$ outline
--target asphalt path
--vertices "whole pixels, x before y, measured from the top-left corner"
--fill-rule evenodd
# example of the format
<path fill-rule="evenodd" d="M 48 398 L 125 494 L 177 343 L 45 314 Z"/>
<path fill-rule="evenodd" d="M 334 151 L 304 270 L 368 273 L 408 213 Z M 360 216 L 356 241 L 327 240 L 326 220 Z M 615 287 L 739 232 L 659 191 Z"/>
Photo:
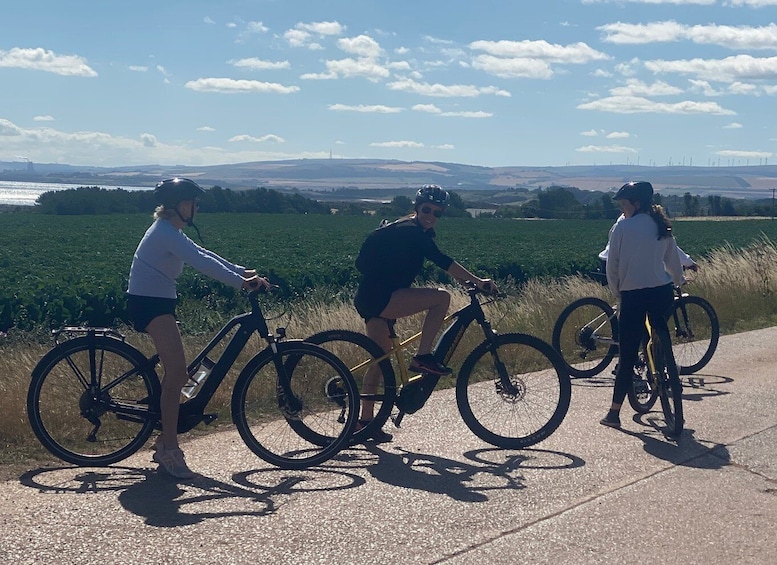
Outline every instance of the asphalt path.
<path fill-rule="evenodd" d="M 0 483 L 0 560 L 5 563 L 152 563 L 395 564 L 636 563 L 764 564 L 777 562 L 777 390 L 775 386 L 777 327 L 724 337 L 708 367 L 683 381 L 687 431 L 676 444 L 662 435 L 660 412 L 632 418 L 632 411 L 625 405 L 621 432 L 598 424 L 610 403 L 612 376 L 574 381 L 571 410 L 556 434 L 532 449 L 507 451 L 492 448 L 472 435 L 459 418 L 452 390 L 436 393 L 422 411 L 406 418 L 390 444 L 349 449 L 322 467 L 303 471 L 278 471 L 253 455 L 232 430 L 193 439 L 185 444 L 189 465 L 202 475 L 182 483 L 156 471 L 147 448 L 116 466 L 105 468 L 48 467 L 29 469 L 15 479 Z"/>

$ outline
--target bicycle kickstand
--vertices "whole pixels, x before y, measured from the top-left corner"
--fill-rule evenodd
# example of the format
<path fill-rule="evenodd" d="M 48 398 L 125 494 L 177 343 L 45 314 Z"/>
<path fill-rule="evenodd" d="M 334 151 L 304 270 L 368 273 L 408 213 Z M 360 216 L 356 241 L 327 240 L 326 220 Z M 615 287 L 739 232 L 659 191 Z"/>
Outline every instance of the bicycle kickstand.
<path fill-rule="evenodd" d="M 404 417 L 406 413 L 406 412 L 400 409 L 397 415 L 396 416 L 392 416 L 392 421 L 396 428 L 399 428 Z"/>

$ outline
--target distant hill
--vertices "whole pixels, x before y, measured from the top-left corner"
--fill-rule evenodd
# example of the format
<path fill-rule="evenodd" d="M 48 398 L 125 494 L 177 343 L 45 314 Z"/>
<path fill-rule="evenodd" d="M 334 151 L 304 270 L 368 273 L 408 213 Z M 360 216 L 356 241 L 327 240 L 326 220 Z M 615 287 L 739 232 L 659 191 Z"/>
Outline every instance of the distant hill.
<path fill-rule="evenodd" d="M 216 185 L 236 190 L 261 187 L 280 189 L 295 189 L 305 193 L 343 190 L 371 190 L 387 194 L 402 193 L 426 183 L 435 183 L 451 189 L 465 191 L 497 191 L 515 188 L 533 190 L 541 187 L 564 186 L 604 192 L 615 189 L 628 180 L 642 179 L 651 181 L 657 190 L 666 194 L 718 195 L 733 198 L 770 198 L 777 187 L 777 165 L 719 167 L 610 165 L 594 166 L 534 167 L 523 166 L 489 167 L 440 162 L 409 162 L 393 160 L 351 159 L 303 159 L 299 160 L 254 162 L 207 166 L 165 166 L 155 165 L 109 168 L 21 162 L 0 162 L 0 180 L 111 186 L 151 186 L 161 179 L 173 176 L 185 176 L 195 179 L 206 187 Z"/>

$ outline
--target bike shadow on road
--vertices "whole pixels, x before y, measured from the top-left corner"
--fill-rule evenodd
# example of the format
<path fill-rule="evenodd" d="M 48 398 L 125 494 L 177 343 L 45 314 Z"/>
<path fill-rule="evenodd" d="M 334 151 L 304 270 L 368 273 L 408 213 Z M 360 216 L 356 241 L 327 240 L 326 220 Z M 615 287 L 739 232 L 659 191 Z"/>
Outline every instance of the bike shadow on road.
<path fill-rule="evenodd" d="M 259 517 L 274 514 L 294 495 L 307 492 L 354 487 L 364 483 L 364 479 L 352 473 L 329 469 L 308 469 L 297 471 L 285 471 L 274 468 L 246 471 L 232 475 L 232 483 L 200 475 L 190 480 L 180 481 L 164 473 L 149 468 L 117 467 L 102 468 L 62 467 L 35 469 L 22 474 L 19 480 L 22 485 L 50 494 L 93 494 L 118 492 L 118 501 L 125 510 L 143 518 L 146 525 L 157 527 L 179 527 L 198 523 L 205 520 L 239 516 Z"/>
<path fill-rule="evenodd" d="M 683 401 L 695 402 L 714 397 L 730 394 L 730 391 L 723 390 L 717 387 L 735 382 L 733 378 L 720 375 L 696 373 L 691 375 L 684 375 L 681 377 L 683 385 Z"/>
<path fill-rule="evenodd" d="M 645 452 L 655 457 L 666 461 L 678 466 L 691 467 L 710 470 L 723 468 L 730 463 L 730 455 L 726 445 L 713 442 L 700 442 L 694 436 L 695 430 L 686 427 L 678 438 L 671 438 L 666 436 L 661 425 L 662 416 L 657 413 L 652 412 L 644 415 L 635 414 L 633 419 L 637 423 L 646 427 L 645 431 L 632 431 L 621 428 L 619 432 L 642 440 Z"/>
<path fill-rule="evenodd" d="M 463 455 L 468 461 L 457 460 L 415 452 L 399 447 L 387 451 L 375 444 L 365 444 L 367 451 L 377 456 L 377 460 L 365 468 L 372 477 L 384 483 L 403 488 L 420 490 L 445 495 L 462 502 L 484 502 L 488 500 L 487 492 L 497 490 L 520 490 L 527 488 L 523 472 L 527 469 L 542 469 L 555 470 L 570 469 L 583 466 L 585 462 L 580 458 L 570 454 L 554 451 L 535 449 L 527 449 L 519 452 L 494 448 L 489 448 L 467 452 Z"/>

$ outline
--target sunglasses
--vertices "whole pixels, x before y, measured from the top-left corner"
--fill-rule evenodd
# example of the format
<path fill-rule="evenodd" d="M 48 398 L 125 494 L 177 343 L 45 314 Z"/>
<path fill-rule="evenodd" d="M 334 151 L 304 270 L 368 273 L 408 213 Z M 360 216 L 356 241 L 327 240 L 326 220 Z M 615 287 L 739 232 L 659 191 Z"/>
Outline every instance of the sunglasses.
<path fill-rule="evenodd" d="M 443 215 L 443 211 L 438 209 L 434 210 L 429 206 L 423 206 L 420 208 L 420 212 L 426 215 L 433 214 L 435 218 L 439 218 Z"/>

